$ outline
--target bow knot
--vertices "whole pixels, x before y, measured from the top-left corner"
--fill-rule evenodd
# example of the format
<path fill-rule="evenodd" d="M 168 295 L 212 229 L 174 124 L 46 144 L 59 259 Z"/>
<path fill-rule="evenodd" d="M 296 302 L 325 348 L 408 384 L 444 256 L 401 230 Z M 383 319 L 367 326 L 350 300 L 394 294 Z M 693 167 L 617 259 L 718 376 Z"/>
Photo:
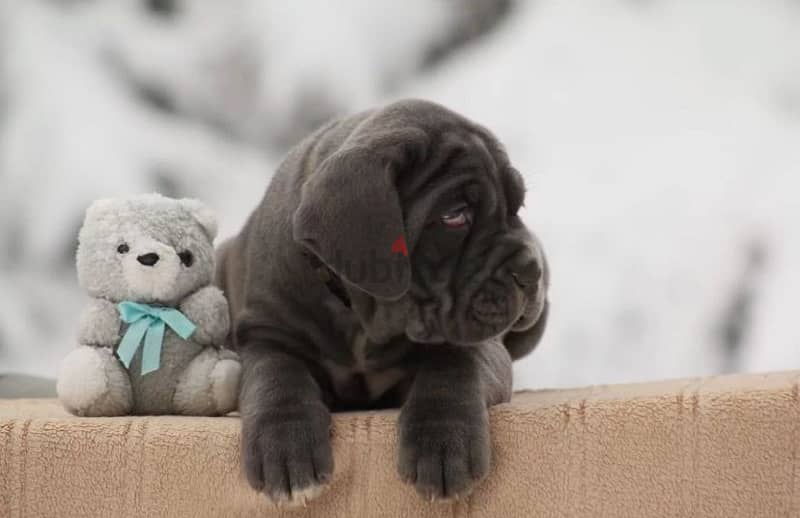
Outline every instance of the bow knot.
<path fill-rule="evenodd" d="M 142 354 L 141 375 L 157 370 L 160 366 L 160 357 L 166 326 L 169 326 L 180 338 L 187 339 L 194 333 L 196 326 L 179 310 L 169 307 L 144 304 L 128 301 L 118 304 L 118 308 L 122 321 L 129 325 L 117 350 L 117 355 L 123 364 L 128 368 L 143 339 L 144 343 Z"/>

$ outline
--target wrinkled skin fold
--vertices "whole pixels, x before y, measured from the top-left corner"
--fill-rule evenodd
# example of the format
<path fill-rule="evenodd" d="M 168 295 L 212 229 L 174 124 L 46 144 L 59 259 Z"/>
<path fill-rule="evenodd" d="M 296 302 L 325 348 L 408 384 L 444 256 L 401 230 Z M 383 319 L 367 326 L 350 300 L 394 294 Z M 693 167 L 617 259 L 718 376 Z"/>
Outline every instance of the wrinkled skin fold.
<path fill-rule="evenodd" d="M 220 246 L 217 281 L 229 298 L 235 330 L 231 340 L 241 353 L 245 369 L 240 399 L 243 426 L 242 449 L 245 474 L 252 486 L 277 503 L 301 504 L 318 495 L 333 473 L 329 433 L 331 410 L 400 407 L 398 473 L 427 499 L 451 499 L 466 494 L 488 473 L 490 462 L 488 407 L 511 398 L 511 362 L 534 349 L 547 324 L 549 269 L 540 243 L 516 215 L 526 196 L 522 176 L 513 168 L 501 144 L 486 129 L 437 104 L 409 99 L 327 124 L 292 150 L 275 174 L 260 205 L 253 212 L 239 235 Z M 328 288 L 303 253 L 319 258 L 328 274 L 339 279 L 352 306 L 348 307 Z"/>

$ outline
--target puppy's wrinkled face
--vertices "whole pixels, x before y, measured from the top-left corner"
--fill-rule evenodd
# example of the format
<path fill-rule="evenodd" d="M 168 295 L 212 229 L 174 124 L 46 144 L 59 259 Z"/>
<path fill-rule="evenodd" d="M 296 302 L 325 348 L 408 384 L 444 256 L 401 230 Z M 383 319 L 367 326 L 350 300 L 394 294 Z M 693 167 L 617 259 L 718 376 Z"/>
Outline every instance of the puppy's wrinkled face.
<path fill-rule="evenodd" d="M 417 342 L 471 344 L 502 336 L 510 331 L 521 332 L 533 327 L 543 312 L 548 278 L 547 266 L 539 242 L 527 229 L 517 214 L 524 197 L 524 185 L 520 174 L 510 166 L 504 152 L 482 135 L 467 135 L 472 142 L 454 153 L 433 176 L 407 206 L 408 224 L 416 240 L 411 254 L 412 280 L 407 297 L 410 309 L 406 330 L 407 337 Z"/>
<path fill-rule="evenodd" d="M 293 217 L 293 237 L 325 262 L 353 288 L 354 308 L 370 339 L 381 344 L 402 333 L 414 342 L 433 343 L 474 344 L 513 334 L 514 349 L 529 350 L 540 338 L 546 314 L 547 268 L 541 246 L 516 215 L 526 194 L 522 177 L 511 165 L 503 148 L 490 132 L 438 104 L 408 99 L 367 114 L 358 124 L 345 125 L 351 132 L 340 146 L 319 164 L 303 186 L 301 202 Z"/>

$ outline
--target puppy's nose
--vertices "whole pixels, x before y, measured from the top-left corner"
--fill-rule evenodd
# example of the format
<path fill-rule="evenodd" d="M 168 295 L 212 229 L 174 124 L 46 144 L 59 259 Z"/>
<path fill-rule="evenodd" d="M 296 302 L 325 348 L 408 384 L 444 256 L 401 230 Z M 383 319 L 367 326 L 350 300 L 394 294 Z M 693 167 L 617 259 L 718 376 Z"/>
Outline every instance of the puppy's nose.
<path fill-rule="evenodd" d="M 159 256 L 154 253 L 150 253 L 142 255 L 137 257 L 137 261 L 143 265 L 148 266 L 154 266 L 159 260 Z"/>
<path fill-rule="evenodd" d="M 529 257 L 523 260 L 516 261 L 511 266 L 510 273 L 516 285 L 526 291 L 535 290 L 538 282 L 541 278 L 542 272 L 538 262 L 534 259 Z"/>

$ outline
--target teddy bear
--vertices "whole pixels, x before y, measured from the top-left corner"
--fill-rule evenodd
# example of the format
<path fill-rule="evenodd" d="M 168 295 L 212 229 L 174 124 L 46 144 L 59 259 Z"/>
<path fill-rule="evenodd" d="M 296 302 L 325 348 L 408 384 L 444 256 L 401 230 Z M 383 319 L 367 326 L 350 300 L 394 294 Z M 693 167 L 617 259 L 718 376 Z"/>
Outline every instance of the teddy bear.
<path fill-rule="evenodd" d="M 241 365 L 235 352 L 222 347 L 230 328 L 229 308 L 223 293 L 211 284 L 215 268 L 214 239 L 217 231 L 215 214 L 198 200 L 173 199 L 155 193 L 128 197 L 98 200 L 88 208 L 79 234 L 76 258 L 79 283 L 91 298 L 78 325 L 78 346 L 66 356 L 60 367 L 57 383 L 58 397 L 67 411 L 80 416 L 113 416 L 133 414 L 223 415 L 235 410 L 241 373 Z"/>

